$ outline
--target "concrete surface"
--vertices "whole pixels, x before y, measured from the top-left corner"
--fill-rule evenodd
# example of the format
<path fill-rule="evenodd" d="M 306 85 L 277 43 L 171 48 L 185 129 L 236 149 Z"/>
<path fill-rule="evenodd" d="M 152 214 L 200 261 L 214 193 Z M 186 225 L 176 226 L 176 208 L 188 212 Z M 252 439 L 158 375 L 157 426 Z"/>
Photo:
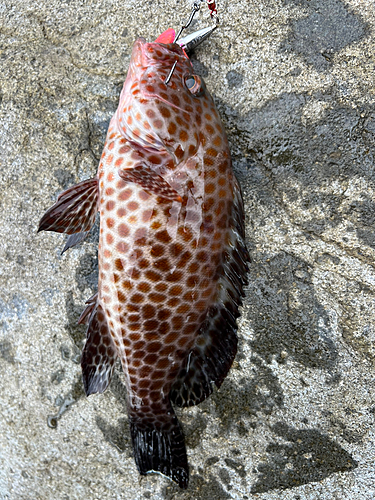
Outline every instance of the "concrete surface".
<path fill-rule="evenodd" d="M 244 190 L 248 243 L 252 258 L 249 286 L 239 330 L 240 346 L 235 364 L 221 389 L 199 407 L 179 412 L 187 437 L 191 476 L 190 488 L 184 493 L 162 476 L 139 477 L 131 455 L 122 378 L 118 370 L 110 389 L 103 395 L 84 397 L 80 376 L 79 355 L 85 331 L 75 325 L 85 300 L 95 291 L 97 268 L 97 231 L 85 244 L 59 256 L 65 238 L 56 234 L 35 234 L 39 219 L 63 188 L 95 174 L 109 119 L 116 108 L 133 41 L 140 35 L 151 41 L 168 27 L 179 27 L 188 12 L 188 2 L 181 0 L 142 2 L 131 0 L 5 0 L 0 6 L 1 169 L 0 223 L 0 498 L 13 500 L 134 499 L 298 499 L 375 499 L 374 386 L 375 342 L 375 185 L 374 162 L 375 111 L 375 10 L 373 0 L 217 0 L 222 24 L 210 41 L 196 51 L 194 62 L 216 100 L 229 134 L 235 169 Z M 203 9 L 194 27 L 207 25 L 208 11 Z"/>

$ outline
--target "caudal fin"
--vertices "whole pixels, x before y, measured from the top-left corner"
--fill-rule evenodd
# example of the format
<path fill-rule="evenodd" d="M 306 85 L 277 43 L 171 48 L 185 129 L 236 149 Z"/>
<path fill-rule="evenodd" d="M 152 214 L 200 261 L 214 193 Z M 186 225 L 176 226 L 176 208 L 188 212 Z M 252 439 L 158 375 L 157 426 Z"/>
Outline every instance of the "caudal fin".
<path fill-rule="evenodd" d="M 163 420 L 168 419 L 161 424 L 160 421 L 147 419 L 147 421 L 136 415 L 130 417 L 130 425 L 135 461 L 140 474 L 144 475 L 150 472 L 159 472 L 175 481 L 182 489 L 186 489 L 188 485 L 189 473 L 184 437 L 181 427 L 173 411 L 171 406 L 168 414 L 163 416 Z"/>

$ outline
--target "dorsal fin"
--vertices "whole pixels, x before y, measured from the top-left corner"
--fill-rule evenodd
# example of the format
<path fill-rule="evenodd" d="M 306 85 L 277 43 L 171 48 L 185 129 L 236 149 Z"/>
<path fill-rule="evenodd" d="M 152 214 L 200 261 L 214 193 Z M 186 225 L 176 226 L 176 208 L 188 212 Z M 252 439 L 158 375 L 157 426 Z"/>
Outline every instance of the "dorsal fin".
<path fill-rule="evenodd" d="M 237 349 L 237 326 L 236 322 L 244 293 L 243 289 L 247 282 L 248 263 L 250 259 L 245 243 L 243 202 L 239 186 L 237 184 L 231 222 L 231 245 L 223 252 L 222 261 L 221 276 L 218 283 L 219 294 L 215 303 L 208 309 L 206 318 L 201 327 L 195 345 L 189 353 L 181 370 L 171 389 L 170 398 L 173 403 L 181 407 L 196 405 L 204 400 L 212 393 L 214 384 L 219 388 L 227 374 L 233 362 Z"/>
<path fill-rule="evenodd" d="M 76 185 L 59 194 L 57 202 L 53 206 L 49 208 L 40 221 L 39 225 L 38 232 L 43 230 L 71 234 L 88 231 L 93 226 L 98 208 L 98 180 L 95 178 L 83 181 Z"/>

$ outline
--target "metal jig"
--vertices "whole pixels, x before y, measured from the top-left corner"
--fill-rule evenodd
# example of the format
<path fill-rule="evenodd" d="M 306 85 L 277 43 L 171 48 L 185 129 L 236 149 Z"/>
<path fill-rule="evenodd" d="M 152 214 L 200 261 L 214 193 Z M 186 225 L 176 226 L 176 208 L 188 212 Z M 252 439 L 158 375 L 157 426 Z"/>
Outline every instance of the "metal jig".
<path fill-rule="evenodd" d="M 210 11 L 210 15 L 215 21 L 215 26 L 207 28 L 205 28 L 187 36 L 182 39 L 179 44 L 185 51 L 191 51 L 212 33 L 217 27 L 219 20 L 217 14 L 217 10 L 215 0 L 206 0 L 208 7 Z M 182 26 L 177 34 L 174 39 L 173 43 L 176 43 L 179 39 L 184 29 L 188 28 L 192 22 L 196 13 L 200 10 L 200 4 L 198 1 L 194 1 L 191 13 L 187 22 Z M 171 79 L 177 63 L 177 59 L 171 69 L 165 81 L 165 83 L 167 86 Z M 205 0 L 200 0 L 201 3 Z"/>

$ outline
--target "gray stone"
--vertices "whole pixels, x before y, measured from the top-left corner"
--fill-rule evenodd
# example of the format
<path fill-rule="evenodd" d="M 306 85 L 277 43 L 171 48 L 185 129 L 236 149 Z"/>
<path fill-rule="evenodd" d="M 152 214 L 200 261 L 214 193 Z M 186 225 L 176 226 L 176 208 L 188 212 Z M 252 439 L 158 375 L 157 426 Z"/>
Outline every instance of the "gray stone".
<path fill-rule="evenodd" d="M 78 360 L 86 329 L 76 324 L 85 302 L 95 291 L 97 276 L 97 228 L 83 244 L 61 255 L 65 238 L 53 233 L 36 234 L 39 219 L 61 190 L 95 174 L 110 117 L 116 109 L 133 42 L 140 35 L 151 41 L 168 27 L 179 27 L 188 14 L 188 2 L 173 0 L 166 2 L 48 0 L 6 0 L 0 7 L 0 163 L 1 208 L 0 245 L 0 499 L 211 499 L 375 499 L 375 443 L 373 430 L 375 415 L 375 186 L 374 163 L 375 115 L 374 80 L 375 50 L 373 1 L 363 0 L 218 1 L 221 26 L 196 52 L 192 60 L 214 97 L 228 132 L 235 170 L 244 192 L 248 244 L 252 259 L 246 297 L 239 325 L 239 350 L 234 366 L 221 388 L 200 406 L 178 412 L 185 431 L 191 474 L 189 489 L 184 492 L 161 475 L 139 476 L 133 460 L 124 400 L 125 392 L 121 371 L 117 367 L 111 387 L 102 395 L 84 397 Z M 207 8 L 203 8 L 193 29 L 209 24 Z"/>

